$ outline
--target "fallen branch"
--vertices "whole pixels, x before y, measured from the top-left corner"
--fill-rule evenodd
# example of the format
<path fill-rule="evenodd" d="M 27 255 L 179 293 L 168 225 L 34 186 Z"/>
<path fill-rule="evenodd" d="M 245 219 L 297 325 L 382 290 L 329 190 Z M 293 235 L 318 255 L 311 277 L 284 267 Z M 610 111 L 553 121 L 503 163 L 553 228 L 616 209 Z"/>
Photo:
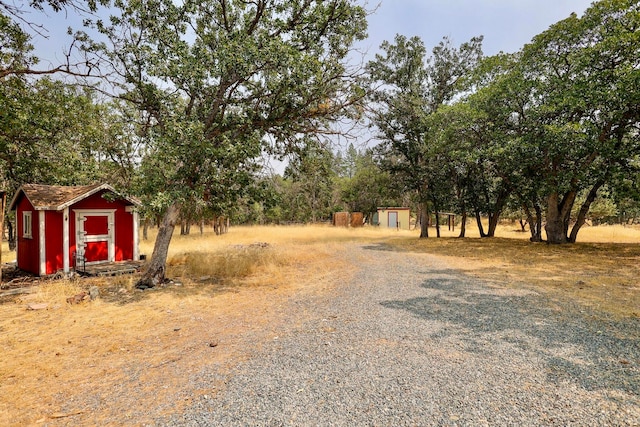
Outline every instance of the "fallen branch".
<path fill-rule="evenodd" d="M 176 357 L 164 361 L 156 365 L 151 366 L 151 368 L 157 368 L 173 362 L 176 362 L 182 358 L 183 357 Z"/>
<path fill-rule="evenodd" d="M 27 294 L 34 292 L 36 290 L 32 287 L 27 287 L 29 288 L 17 288 L 13 289 L 0 293 L 0 297 L 10 296 L 14 295 Z"/>
<path fill-rule="evenodd" d="M 64 413 L 56 413 L 49 415 L 49 418 L 53 419 L 57 419 L 62 418 L 73 416 L 82 414 L 86 411 L 74 411 L 76 412 Z"/>

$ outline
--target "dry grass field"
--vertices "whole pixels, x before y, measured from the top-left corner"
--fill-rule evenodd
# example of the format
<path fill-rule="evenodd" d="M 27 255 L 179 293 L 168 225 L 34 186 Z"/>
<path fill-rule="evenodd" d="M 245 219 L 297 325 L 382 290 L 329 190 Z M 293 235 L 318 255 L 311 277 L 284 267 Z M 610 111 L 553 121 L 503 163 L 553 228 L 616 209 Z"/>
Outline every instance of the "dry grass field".
<path fill-rule="evenodd" d="M 111 414 L 131 415 L 131 424 L 144 424 L 137 414 L 153 402 L 174 402 L 159 409 L 169 412 L 179 410 L 191 397 L 181 395 L 179 385 L 184 372 L 196 372 L 205 365 L 225 370 L 252 351 L 239 336 L 254 335 L 253 346 L 272 333 L 292 293 L 325 293 L 349 278 L 357 266 L 346 264 L 340 256 L 346 242 L 383 243 L 400 251 L 425 252 L 442 258 L 451 266 L 507 287 L 533 287 L 556 296 L 594 307 L 605 316 L 640 317 L 640 229 L 628 227 L 588 227 L 579 235 L 580 244 L 561 246 L 528 243 L 526 234 L 504 225 L 496 239 L 478 239 L 471 228 L 466 239 L 455 239 L 456 232 L 443 231 L 443 239 L 418 240 L 416 232 L 401 232 L 366 228 L 358 230 L 320 226 L 278 227 L 233 227 L 227 235 L 217 237 L 209 230 L 204 235 L 174 236 L 168 262 L 168 275 L 175 281 L 160 289 L 142 292 L 132 289 L 136 276 L 65 280 L 38 280 L 31 294 L 0 298 L 0 425 L 60 425 L 93 424 L 108 425 Z M 101 294 L 98 300 L 71 305 L 65 299 L 91 287 L 98 286 Z M 152 242 L 142 242 L 141 253 L 151 254 Z M 29 304 L 46 304 L 46 310 L 27 310 Z M 7 252 L 5 243 L 3 261 L 12 260 Z M 135 394 L 135 399 L 122 399 L 124 394 Z"/>

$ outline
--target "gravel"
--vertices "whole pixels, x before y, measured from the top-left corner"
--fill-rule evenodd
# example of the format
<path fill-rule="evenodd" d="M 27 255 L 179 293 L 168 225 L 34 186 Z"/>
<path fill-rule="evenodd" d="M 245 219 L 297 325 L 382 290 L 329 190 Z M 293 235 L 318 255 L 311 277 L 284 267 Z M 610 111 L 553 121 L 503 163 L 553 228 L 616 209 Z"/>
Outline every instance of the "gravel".
<path fill-rule="evenodd" d="M 338 283 L 330 293 L 293 296 L 281 326 L 254 350 L 252 356 L 227 372 L 208 368 L 185 378 L 194 390 L 203 390 L 183 413 L 156 420 L 156 425 L 199 426 L 356 426 L 437 426 L 513 426 L 640 426 L 640 319 L 633 319 L 622 322 L 573 303 L 556 300 L 532 290 L 512 288 L 478 279 L 443 265 L 443 260 L 431 256 L 390 251 L 383 246 L 349 245 L 344 252 L 360 269 L 349 283 Z"/>

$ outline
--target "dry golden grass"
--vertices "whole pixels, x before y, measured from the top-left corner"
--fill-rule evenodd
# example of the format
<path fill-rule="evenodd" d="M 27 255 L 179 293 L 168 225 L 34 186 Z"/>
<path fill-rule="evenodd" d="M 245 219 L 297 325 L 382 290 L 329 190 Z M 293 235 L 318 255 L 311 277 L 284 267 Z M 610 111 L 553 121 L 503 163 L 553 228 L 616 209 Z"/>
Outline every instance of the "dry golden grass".
<path fill-rule="evenodd" d="M 9 251 L 8 242 L 7 242 L 3 240 L 2 244 L 1 245 L 2 252 L 1 253 L 1 260 L 3 263 L 16 261 L 15 260 L 16 252 L 14 251 Z"/>
<path fill-rule="evenodd" d="M 405 251 L 427 252 L 445 258 L 449 264 L 506 286 L 534 286 L 560 298 L 568 298 L 618 316 L 639 316 L 639 285 L 640 233 L 637 228 L 609 227 L 584 229 L 580 239 L 593 242 L 562 246 L 528 243 L 526 233 L 515 233 L 516 226 L 502 226 L 497 239 L 417 239 L 417 231 L 402 232 L 371 228 L 357 230 L 318 226 L 290 227 L 234 227 L 223 237 L 208 231 L 203 235 L 174 236 L 168 259 L 168 275 L 179 282 L 154 291 L 134 291 L 135 276 L 74 280 L 40 280 L 35 292 L 22 297 L 0 299 L 0 425 L 86 424 L 144 424 L 144 408 L 158 401 L 175 403 L 162 409 L 168 412 L 177 410 L 189 401 L 180 393 L 185 373 L 194 375 L 206 365 L 223 371 L 243 358 L 273 332 L 293 293 L 323 294 L 349 278 L 356 266 L 345 263 L 345 242 L 385 242 Z M 94 285 L 101 289 L 101 299 L 76 305 L 66 304 L 66 299 Z M 47 310 L 32 311 L 25 309 L 28 303 L 47 303 Z M 150 255 L 153 241 L 142 241 L 141 252 Z M 443 231 L 443 235 L 456 236 L 458 231 Z M 268 243 L 267 247 L 251 246 L 256 242 Z M 607 242 L 613 235 L 619 243 Z M 108 421 L 118 414 L 118 422 Z M 136 398 L 121 399 L 126 394 Z"/>
<path fill-rule="evenodd" d="M 578 242 L 603 243 L 640 243 L 640 226 L 606 225 L 602 225 L 597 227 L 587 226 L 582 227 L 578 235 Z M 530 234 L 527 227 L 527 232 L 521 232 L 519 223 L 504 222 L 496 228 L 496 237 L 528 241 Z M 479 238 L 479 234 L 475 219 L 468 220 L 466 238 Z M 457 225 L 454 230 L 448 230 L 446 224 L 441 225 L 441 237 L 457 237 L 461 229 Z M 430 228 L 430 237 L 436 237 L 436 229 Z M 487 226 L 487 221 L 484 219 L 483 224 L 486 232 Z"/>

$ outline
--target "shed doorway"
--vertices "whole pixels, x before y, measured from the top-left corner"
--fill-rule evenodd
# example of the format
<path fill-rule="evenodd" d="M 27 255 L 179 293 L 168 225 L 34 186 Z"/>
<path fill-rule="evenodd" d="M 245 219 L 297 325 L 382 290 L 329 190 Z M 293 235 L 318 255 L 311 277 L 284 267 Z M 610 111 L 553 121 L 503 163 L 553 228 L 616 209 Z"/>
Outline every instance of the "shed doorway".
<path fill-rule="evenodd" d="M 391 228 L 398 228 L 398 212 L 389 212 L 388 217 L 388 227 Z"/>
<path fill-rule="evenodd" d="M 82 210 L 76 210 L 76 224 L 77 235 L 76 248 L 78 261 L 89 264 L 115 261 L 114 216 L 114 211 Z"/>

